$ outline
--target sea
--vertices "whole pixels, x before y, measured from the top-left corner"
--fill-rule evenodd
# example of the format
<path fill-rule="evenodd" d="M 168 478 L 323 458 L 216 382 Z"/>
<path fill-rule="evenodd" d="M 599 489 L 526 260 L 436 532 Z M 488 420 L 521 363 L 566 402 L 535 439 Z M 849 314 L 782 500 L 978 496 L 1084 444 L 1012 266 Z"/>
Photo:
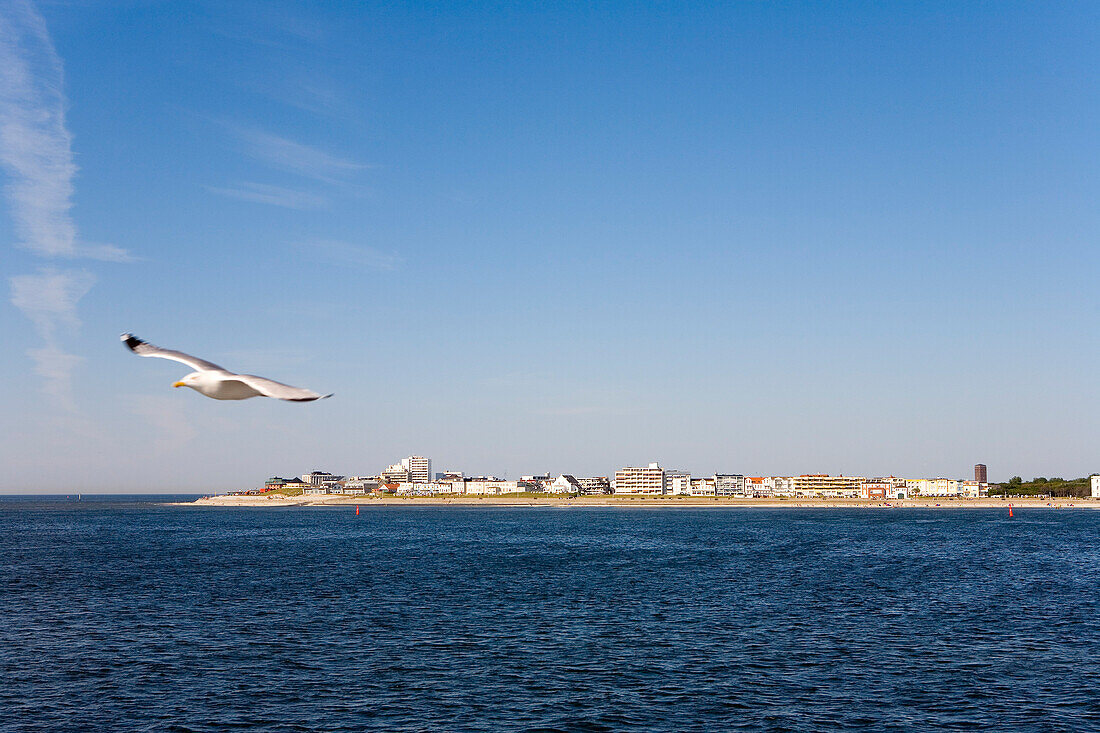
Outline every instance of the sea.
<path fill-rule="evenodd" d="M 1100 731 L 1100 511 L 1041 509 L 992 510 L 687 508 L 683 509 L 456 507 L 210 508 L 170 506 L 171 497 L 0 497 L 0 731 L 789 731 L 882 730 Z"/>

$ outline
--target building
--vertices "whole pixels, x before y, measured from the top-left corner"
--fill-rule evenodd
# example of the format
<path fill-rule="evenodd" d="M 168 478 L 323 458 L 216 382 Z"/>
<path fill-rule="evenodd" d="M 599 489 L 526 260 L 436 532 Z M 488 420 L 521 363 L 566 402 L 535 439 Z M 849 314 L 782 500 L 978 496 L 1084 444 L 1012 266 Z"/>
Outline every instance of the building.
<path fill-rule="evenodd" d="M 744 495 L 751 498 L 757 498 L 771 496 L 771 490 L 769 486 L 765 484 L 765 477 L 745 477 L 744 482 Z"/>
<path fill-rule="evenodd" d="M 545 486 L 546 490 L 551 493 L 564 494 L 581 494 L 582 488 L 576 478 L 571 475 L 563 474 L 548 484 L 540 479 L 538 483 Z"/>
<path fill-rule="evenodd" d="M 826 474 L 809 474 L 790 478 L 790 490 L 797 496 L 845 498 L 858 498 L 861 494 L 861 485 L 866 479 L 862 477 L 831 476 Z"/>
<path fill-rule="evenodd" d="M 407 483 L 410 479 L 409 470 L 400 463 L 388 466 L 380 475 L 382 482 L 387 484 L 394 483 Z"/>
<path fill-rule="evenodd" d="M 534 475 L 527 475 L 521 476 L 520 481 L 529 485 L 532 491 L 547 492 L 554 492 L 552 485 L 556 480 L 548 474 L 536 474 Z"/>
<path fill-rule="evenodd" d="M 910 495 L 941 497 L 959 496 L 959 482 L 953 479 L 939 478 L 932 479 L 906 479 L 906 487 Z"/>
<path fill-rule="evenodd" d="M 361 477 L 357 476 L 346 479 L 343 483 L 345 493 L 354 494 L 363 494 L 370 493 L 379 488 L 380 482 L 378 478 L 374 477 Z"/>
<path fill-rule="evenodd" d="M 529 485 L 524 482 L 516 481 L 492 480 L 469 479 L 465 481 L 464 490 L 466 494 L 485 495 L 495 495 L 524 492 L 530 490 Z"/>
<path fill-rule="evenodd" d="M 795 488 L 795 477 L 765 477 L 764 480 L 765 491 L 771 496 L 795 497 L 799 495 Z"/>
<path fill-rule="evenodd" d="M 987 472 L 987 466 L 984 464 L 976 464 L 974 467 L 974 481 L 981 484 L 985 484 L 988 483 Z"/>
<path fill-rule="evenodd" d="M 665 485 L 664 470 L 660 468 L 659 463 L 651 463 L 646 467 L 625 467 L 616 472 L 614 490 L 615 494 L 650 495 L 661 495 L 664 491 Z"/>
<path fill-rule="evenodd" d="M 597 495 L 612 494 L 609 478 L 605 476 L 599 477 L 577 478 L 577 482 L 581 488 L 581 495 Z"/>
<path fill-rule="evenodd" d="M 670 469 L 664 470 L 664 486 L 663 493 L 667 495 L 690 495 L 691 491 L 691 473 L 685 471 Z"/>
<path fill-rule="evenodd" d="M 400 465 L 408 473 L 408 481 L 412 482 L 425 483 L 432 481 L 431 463 L 431 459 L 421 456 L 410 456 L 401 460 Z"/>
<path fill-rule="evenodd" d="M 281 489 L 285 487 L 288 481 L 288 480 L 277 476 L 269 478 L 265 482 L 265 486 L 264 491 L 269 491 Z"/>
<path fill-rule="evenodd" d="M 328 483 L 333 483 L 342 479 L 344 477 L 321 471 L 313 471 L 301 477 L 302 481 L 314 487 L 321 487 Z"/>
<path fill-rule="evenodd" d="M 1091 483 L 1091 498 L 1100 498 L 1100 474 L 1096 475 L 1092 475 L 1090 479 Z"/>
<path fill-rule="evenodd" d="M 989 487 L 988 483 L 976 481 L 963 481 L 959 483 L 959 496 L 967 498 L 976 498 L 987 497 Z"/>
<path fill-rule="evenodd" d="M 744 475 L 728 474 L 715 474 L 713 479 L 715 487 L 715 492 L 717 496 L 746 496 L 746 483 Z"/>
<path fill-rule="evenodd" d="M 453 493 L 453 485 L 450 483 L 436 482 L 405 482 L 397 484 L 395 494 L 403 496 L 430 496 L 435 494 L 448 493 Z"/>
<path fill-rule="evenodd" d="M 701 477 L 697 478 L 690 478 L 690 487 L 688 493 L 692 496 L 716 496 L 716 483 L 714 477 Z"/>
<path fill-rule="evenodd" d="M 895 498 L 890 496 L 890 492 L 891 486 L 885 480 L 879 479 L 872 479 L 861 482 L 860 487 L 860 499 L 879 499 L 884 500 L 888 498 Z"/>

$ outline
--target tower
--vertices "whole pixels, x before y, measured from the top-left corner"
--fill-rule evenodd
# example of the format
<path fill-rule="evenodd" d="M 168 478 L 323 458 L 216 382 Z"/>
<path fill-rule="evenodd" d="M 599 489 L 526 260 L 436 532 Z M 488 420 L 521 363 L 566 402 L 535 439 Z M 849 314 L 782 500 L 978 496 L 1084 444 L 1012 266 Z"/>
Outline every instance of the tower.
<path fill-rule="evenodd" d="M 985 464 L 976 464 L 974 467 L 974 481 L 981 483 L 987 483 L 987 468 Z"/>

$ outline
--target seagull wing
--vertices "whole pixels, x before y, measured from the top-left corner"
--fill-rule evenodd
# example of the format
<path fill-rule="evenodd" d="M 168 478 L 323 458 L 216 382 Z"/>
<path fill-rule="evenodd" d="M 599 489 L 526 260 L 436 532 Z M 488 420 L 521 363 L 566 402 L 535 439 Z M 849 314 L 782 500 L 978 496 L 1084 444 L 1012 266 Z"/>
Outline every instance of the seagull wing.
<path fill-rule="evenodd" d="M 331 394 L 322 395 L 311 390 L 292 386 L 258 376 L 239 374 L 232 377 L 255 390 L 264 396 L 289 401 L 312 401 L 331 397 Z"/>
<path fill-rule="evenodd" d="M 215 364 L 181 352 L 161 348 L 144 341 L 130 334 L 122 334 L 121 339 L 132 352 L 143 357 L 159 357 L 183 363 L 199 371 L 226 371 L 225 369 Z"/>

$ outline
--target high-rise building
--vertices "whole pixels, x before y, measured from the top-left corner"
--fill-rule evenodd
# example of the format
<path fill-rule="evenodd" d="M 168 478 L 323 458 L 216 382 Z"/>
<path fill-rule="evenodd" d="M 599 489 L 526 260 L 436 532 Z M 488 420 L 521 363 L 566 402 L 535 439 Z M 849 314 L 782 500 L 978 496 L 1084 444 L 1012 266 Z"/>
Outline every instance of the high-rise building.
<path fill-rule="evenodd" d="M 987 468 L 985 464 L 976 464 L 974 467 L 974 480 L 979 483 L 988 483 L 987 474 Z"/>
<path fill-rule="evenodd" d="M 431 463 L 431 459 L 421 456 L 411 456 L 401 460 L 401 465 L 408 473 L 408 481 L 426 483 L 432 481 Z"/>
<path fill-rule="evenodd" d="M 625 467 L 616 472 L 615 476 L 614 493 L 619 494 L 643 494 L 660 495 L 664 493 L 665 484 L 664 471 L 657 463 L 652 463 L 647 467 Z"/>

